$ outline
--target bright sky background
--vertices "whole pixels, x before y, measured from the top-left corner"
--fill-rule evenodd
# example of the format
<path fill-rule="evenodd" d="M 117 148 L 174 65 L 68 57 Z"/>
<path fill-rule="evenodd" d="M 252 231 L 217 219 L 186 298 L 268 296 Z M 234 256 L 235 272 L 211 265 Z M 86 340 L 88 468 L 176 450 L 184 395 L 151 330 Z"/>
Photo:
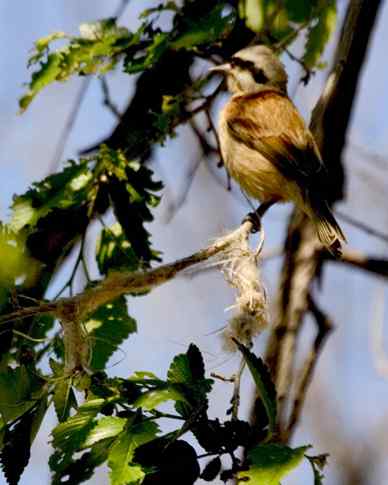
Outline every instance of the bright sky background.
<path fill-rule="evenodd" d="M 366 454 L 375 438 L 382 449 L 388 403 L 388 381 L 376 371 L 369 343 L 371 323 L 378 295 L 384 290 L 384 281 L 332 264 L 326 267 L 322 289 L 316 289 L 320 305 L 332 316 L 337 328 L 324 350 L 306 408 L 306 423 L 319 422 L 321 426 L 315 433 L 305 426 L 295 437 L 294 444 L 317 443 L 314 453 L 333 450 L 333 455 L 351 447 L 355 460 Z M 54 31 L 77 32 L 79 23 L 111 16 L 118 2 L 103 0 L 56 0 L 37 0 L 23 3 L 4 0 L 0 4 L 0 71 L 2 75 L 0 86 L 0 162 L 2 177 L 0 200 L 1 220 L 7 219 L 13 193 L 23 193 L 33 181 L 39 180 L 50 172 L 56 147 L 82 81 L 77 79 L 50 87 L 40 94 L 23 116 L 17 116 L 17 100 L 30 76 L 25 66 L 29 51 L 36 39 Z M 190 341 L 197 342 L 206 354 L 208 369 L 228 375 L 235 371 L 239 360 L 237 356 L 227 354 L 222 350 L 218 330 L 225 325 L 229 315 L 223 310 L 233 304 L 233 293 L 217 272 L 207 272 L 201 276 L 181 278 L 158 289 L 147 296 L 130 300 L 130 310 L 138 321 L 139 331 L 112 360 L 111 374 L 127 375 L 135 370 L 151 370 L 163 376 L 174 354 L 184 351 Z M 186 201 L 171 221 L 167 223 L 169 209 L 179 197 L 191 164 L 201 155 L 189 129 L 180 129 L 180 136 L 158 151 L 154 166 L 167 185 L 163 202 L 156 212 L 156 222 L 150 227 L 155 247 L 163 251 L 164 262 L 189 254 L 208 244 L 214 237 L 238 225 L 248 208 L 235 187 L 230 195 L 224 188 L 224 174 L 208 167 L 201 163 Z M 386 66 L 388 38 L 388 8 L 386 4 L 380 18 L 362 80 L 349 135 L 350 146 L 346 154 L 346 164 L 349 169 L 347 202 L 341 206 L 342 210 L 388 234 L 387 196 L 388 184 L 388 125 L 386 116 L 388 105 L 388 70 Z M 114 123 L 114 118 L 103 106 L 99 81 L 92 80 L 65 151 L 64 158 L 76 157 L 79 149 L 88 146 L 107 134 Z M 21 481 L 22 485 L 49 483 L 47 435 L 41 432 L 34 445 L 32 460 Z M 282 243 L 285 224 L 290 207 L 275 207 L 265 219 L 266 248 L 276 247 Z M 386 245 L 344 224 L 350 247 L 376 255 L 388 254 Z M 295 101 L 307 118 L 320 92 L 326 73 L 319 73 L 306 89 L 298 89 Z M 117 104 L 122 107 L 131 91 L 132 79 L 120 73 L 108 77 Z M 218 415 L 226 409 L 231 391 L 226 384 L 216 383 L 212 413 Z M 270 298 L 274 298 L 280 261 L 265 263 L 264 275 Z M 151 2 L 131 2 L 122 20 L 123 25 L 135 27 L 137 14 Z M 387 483 L 388 469 L 380 461 L 370 483 L 381 485 Z M 312 477 L 304 470 L 283 481 L 284 485 L 312 483 Z M 249 404 L 252 389 L 247 375 L 241 397 Z M 308 344 L 313 326 L 309 320 L 304 333 L 304 345 Z M 99 227 L 90 230 L 91 262 L 93 259 L 94 239 Z M 326 484 L 330 485 L 337 476 L 331 466 Z M 104 473 L 89 483 L 107 483 Z M 257 350 L 262 349 L 266 337 L 265 333 L 257 341 Z M 368 152 L 379 154 L 382 158 L 364 156 Z M 295 66 L 290 66 L 290 73 L 296 74 Z"/>

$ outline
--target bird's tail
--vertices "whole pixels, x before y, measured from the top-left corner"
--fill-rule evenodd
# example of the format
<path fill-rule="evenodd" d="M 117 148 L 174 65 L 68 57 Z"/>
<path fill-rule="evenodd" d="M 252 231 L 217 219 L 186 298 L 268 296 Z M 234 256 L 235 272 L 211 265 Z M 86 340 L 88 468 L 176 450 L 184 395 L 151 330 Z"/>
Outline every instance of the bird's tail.
<path fill-rule="evenodd" d="M 320 201 L 312 204 L 311 207 L 313 212 L 312 217 L 315 224 L 318 236 L 322 244 L 336 257 L 340 257 L 342 253 L 342 243 L 346 243 L 346 238 L 342 230 L 331 211 L 328 205 L 325 201 Z"/>

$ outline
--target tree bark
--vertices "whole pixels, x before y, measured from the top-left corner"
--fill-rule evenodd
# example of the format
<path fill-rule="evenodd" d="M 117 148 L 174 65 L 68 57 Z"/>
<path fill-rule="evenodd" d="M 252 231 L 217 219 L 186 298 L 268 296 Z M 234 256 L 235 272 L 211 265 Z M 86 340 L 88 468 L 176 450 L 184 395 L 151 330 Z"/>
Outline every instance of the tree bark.
<path fill-rule="evenodd" d="M 285 255 L 278 294 L 276 323 L 268 342 L 266 358 L 277 388 L 279 409 L 279 434 L 286 442 L 292 430 L 288 426 L 288 416 L 293 384 L 297 340 L 305 315 L 309 308 L 309 299 L 312 283 L 320 277 L 325 256 L 324 250 L 318 242 L 313 225 L 306 216 L 294 210 L 289 222 L 285 244 Z M 374 25 L 382 2 L 378 0 L 350 0 L 334 59 L 333 67 L 323 92 L 313 112 L 310 127 L 316 139 L 329 170 L 332 182 L 331 193 L 331 203 L 343 197 L 344 175 L 342 156 L 346 141 L 346 136 L 353 109 L 361 73 Z"/>

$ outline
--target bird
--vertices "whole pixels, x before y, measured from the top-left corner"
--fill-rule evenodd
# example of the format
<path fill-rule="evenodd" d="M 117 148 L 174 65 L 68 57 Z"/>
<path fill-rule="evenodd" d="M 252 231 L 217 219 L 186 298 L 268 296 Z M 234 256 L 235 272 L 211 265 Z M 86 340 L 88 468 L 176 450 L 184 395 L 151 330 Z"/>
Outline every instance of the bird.
<path fill-rule="evenodd" d="M 272 205 L 279 202 L 292 202 L 310 218 L 314 225 L 320 242 L 336 257 L 341 255 L 342 244 L 346 239 L 328 204 L 330 185 L 330 177 L 313 135 L 306 125 L 302 117 L 287 94 L 288 77 L 285 68 L 272 49 L 264 45 L 255 45 L 243 49 L 234 54 L 227 63 L 214 66 L 210 70 L 225 76 L 228 90 L 232 95 L 221 111 L 219 118 L 218 132 L 222 159 L 229 174 L 239 185 L 246 195 L 262 202 L 255 214 L 260 219 Z"/>

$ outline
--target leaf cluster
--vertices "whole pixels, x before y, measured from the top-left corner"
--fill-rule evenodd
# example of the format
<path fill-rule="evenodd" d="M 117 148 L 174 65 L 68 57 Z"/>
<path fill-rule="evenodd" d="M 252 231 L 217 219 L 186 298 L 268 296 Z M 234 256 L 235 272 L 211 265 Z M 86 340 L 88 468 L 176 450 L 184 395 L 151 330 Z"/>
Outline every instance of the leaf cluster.
<path fill-rule="evenodd" d="M 144 271 L 161 258 L 152 245 L 148 225 L 153 219 L 152 211 L 159 203 L 162 185 L 154 180 L 152 172 L 146 165 L 154 147 L 174 135 L 177 127 L 185 123 L 198 112 L 210 110 L 223 85 L 216 86 L 211 76 L 195 75 L 198 64 L 220 62 L 253 41 L 266 43 L 280 49 L 286 47 L 302 32 L 306 33 L 305 51 L 300 61 L 309 69 L 319 66 L 321 54 L 335 26 L 336 1 L 213 0 L 164 1 L 142 12 L 139 29 L 134 31 L 119 25 L 117 19 L 110 18 L 80 26 L 80 34 L 73 37 L 59 31 L 37 41 L 29 62 L 34 71 L 19 105 L 22 112 L 47 85 L 76 76 L 102 75 L 118 67 L 129 75 L 137 74 L 135 93 L 115 130 L 105 143 L 99 143 L 92 155 L 66 162 L 62 170 L 34 184 L 24 194 L 14 197 L 9 224 L 0 226 L 0 255 L 5 263 L 0 268 L 0 312 L 6 314 L 44 298 L 51 283 L 70 254 L 75 256 L 74 267 L 55 299 L 67 292 L 72 295 L 75 278 L 82 272 L 86 281 L 85 288 L 94 284 L 84 255 L 89 227 L 97 221 L 101 226 L 95 252 L 97 267 L 102 277 L 113 271 Z M 276 392 L 264 363 L 244 347 L 239 346 L 261 397 L 258 403 L 261 418 L 254 427 L 237 419 L 210 419 L 208 415 L 209 396 L 214 382 L 206 377 L 201 352 L 194 346 L 174 358 L 165 380 L 146 372 L 137 372 L 127 379 L 108 378 L 104 372 L 109 360 L 127 337 L 136 332 L 137 323 L 129 313 L 126 299 L 122 297 L 100 307 L 79 324 L 90 349 L 89 374 L 82 369 L 69 374 L 61 326 L 50 315 L 3 323 L 0 345 L 0 363 L 1 465 L 9 483 L 16 484 L 29 459 L 31 445 L 49 405 L 53 401 L 59 423 L 52 433 L 55 452 L 50 461 L 54 483 L 80 483 L 89 478 L 102 463 L 108 463 L 112 484 L 167 484 L 174 475 L 181 484 L 192 483 L 200 476 L 206 480 L 236 478 L 242 483 L 250 479 L 273 485 L 303 458 L 304 448 L 290 449 L 276 442 Z M 180 424 L 173 432 L 163 434 L 159 427 L 161 418 Z M 322 477 L 317 457 L 309 457 L 317 484 Z M 235 454 L 242 446 L 248 450 L 248 460 L 242 463 Z M 198 447 L 211 459 L 207 465 L 199 466 Z M 190 431 L 198 445 L 195 449 L 183 436 Z M 229 457 L 233 464 L 224 466 L 224 457 Z M 20 458 L 16 463 L 13 456 L 16 452 Z"/>
<path fill-rule="evenodd" d="M 268 401 L 264 407 L 267 413 L 266 419 L 254 427 L 247 422 L 232 418 L 223 422 L 208 417 L 208 397 L 214 382 L 206 377 L 202 355 L 197 347 L 191 344 L 186 352 L 175 357 L 164 380 L 149 372 L 137 372 L 128 378 L 110 378 L 103 372 L 96 372 L 82 382 L 75 377 L 61 378 L 61 364 L 52 360 L 51 365 L 55 378 L 44 385 L 44 392 L 40 390 L 36 376 L 23 367 L 8 370 L 0 382 L 0 389 L 4 398 L 0 411 L 3 419 L 0 459 L 9 484 L 16 484 L 29 459 L 30 447 L 47 409 L 47 398 L 52 393 L 59 423 L 52 432 L 52 445 L 54 450 L 49 462 L 53 474 L 52 484 L 79 484 L 91 477 L 98 466 L 107 462 L 111 485 L 163 484 L 179 477 L 179 483 L 192 484 L 200 477 L 209 482 L 218 476 L 225 481 L 233 477 L 242 483 L 247 480 L 258 480 L 265 485 L 275 485 L 303 459 L 307 447 L 292 449 L 275 441 L 270 430 L 273 410 L 276 406 L 276 397 L 273 393 L 273 385 L 268 379 L 268 372 L 264 364 L 245 347 L 241 348 L 263 402 Z M 157 423 L 162 418 L 178 424 L 176 429 L 164 434 Z M 309 457 L 316 479 L 324 462 L 318 457 Z M 75 389 L 87 389 L 87 397 L 83 404 L 77 405 Z M 235 453 L 242 446 L 248 451 L 246 462 L 242 462 Z M 183 437 L 190 431 L 199 443 L 195 448 Z M 221 469 L 223 456 L 232 457 L 232 466 Z M 213 457 L 204 467 L 199 464 L 200 456 Z M 12 458 L 15 452 L 21 458 L 17 462 Z M 175 412 L 171 412 L 169 403 L 174 404 Z M 13 402 L 21 402 L 18 408 L 13 407 Z M 199 447 L 205 452 L 198 454 Z"/>

